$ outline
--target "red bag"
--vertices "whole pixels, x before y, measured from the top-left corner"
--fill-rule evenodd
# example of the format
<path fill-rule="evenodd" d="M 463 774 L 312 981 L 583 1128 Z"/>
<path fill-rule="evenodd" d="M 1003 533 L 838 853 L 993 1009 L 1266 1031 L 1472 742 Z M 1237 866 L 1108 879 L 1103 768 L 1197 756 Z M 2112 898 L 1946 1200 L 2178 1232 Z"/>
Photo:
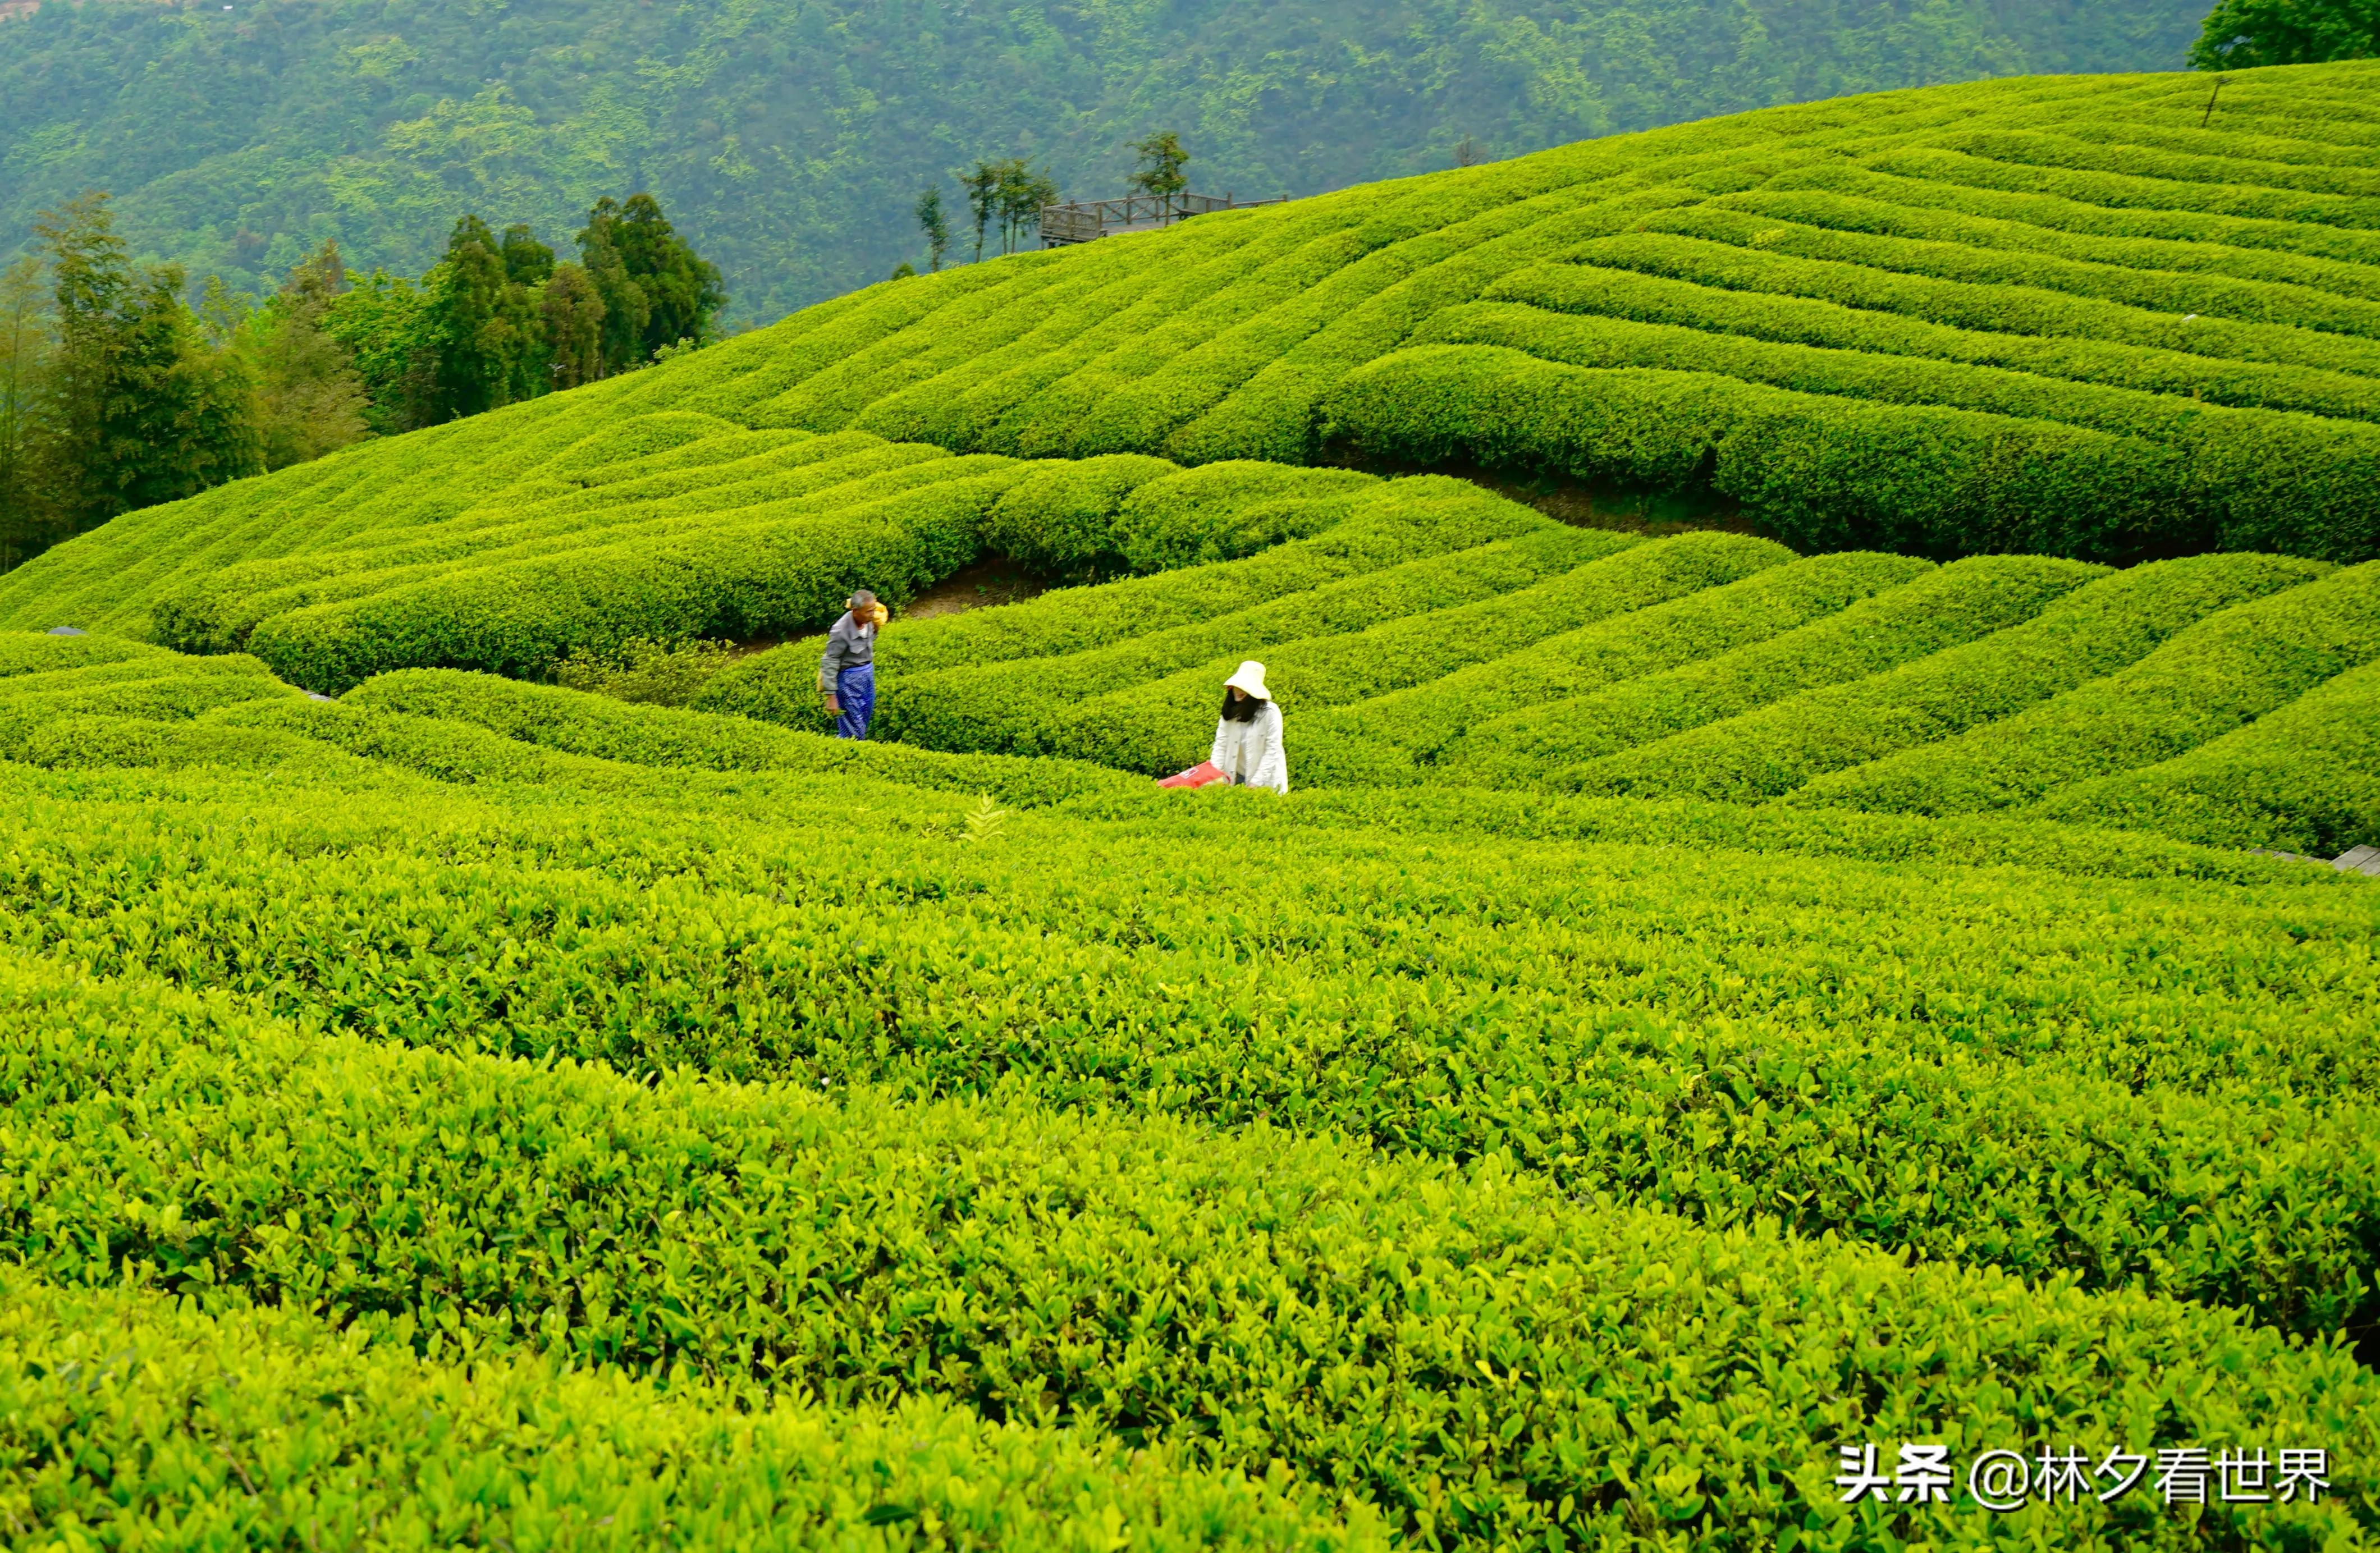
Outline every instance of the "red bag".
<path fill-rule="evenodd" d="M 1196 788 L 1230 781 L 1228 774 L 1208 761 L 1202 761 L 1198 765 L 1173 776 L 1160 779 L 1157 784 L 1164 788 Z"/>

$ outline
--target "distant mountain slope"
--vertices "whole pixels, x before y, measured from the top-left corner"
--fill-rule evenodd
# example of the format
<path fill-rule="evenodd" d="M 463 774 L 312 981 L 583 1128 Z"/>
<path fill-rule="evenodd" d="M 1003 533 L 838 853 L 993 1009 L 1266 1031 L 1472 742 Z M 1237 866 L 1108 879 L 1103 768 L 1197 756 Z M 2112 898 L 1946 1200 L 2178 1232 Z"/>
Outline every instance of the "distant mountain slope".
<path fill-rule="evenodd" d="M 595 196 L 650 187 L 725 273 L 747 316 L 764 320 L 881 275 L 917 248 L 907 210 L 924 183 L 981 155 L 1045 160 L 1070 193 L 1120 192 L 1130 140 L 1160 127 L 1182 132 L 1198 188 L 1301 194 L 1448 166 L 1465 135 L 1494 157 L 1705 115 L 1836 94 L 2026 72 L 2176 68 L 2204 9 L 2204 0 L 1947 0 L 1921 6 L 1896 0 L 1189 0 L 984 6 L 949 0 L 761 0 L 733 6 L 613 6 L 588 0 L 267 0 L 233 6 L 55 1 L 0 25 L 0 251 L 26 238 L 34 211 L 92 186 L 114 190 L 135 245 L 255 289 L 330 235 L 360 261 L 418 271 L 465 209 L 565 236 Z"/>

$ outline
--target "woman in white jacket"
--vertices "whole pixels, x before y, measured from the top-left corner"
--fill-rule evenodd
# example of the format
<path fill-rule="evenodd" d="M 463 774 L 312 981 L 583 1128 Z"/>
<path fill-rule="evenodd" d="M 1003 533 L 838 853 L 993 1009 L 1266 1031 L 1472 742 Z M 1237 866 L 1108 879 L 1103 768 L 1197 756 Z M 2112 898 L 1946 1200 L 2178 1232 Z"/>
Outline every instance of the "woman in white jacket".
<path fill-rule="evenodd" d="M 1265 787 L 1285 795 L 1289 789 L 1283 738 L 1283 716 L 1265 686 L 1263 664 L 1248 660 L 1230 677 L 1209 761 L 1239 785 Z"/>

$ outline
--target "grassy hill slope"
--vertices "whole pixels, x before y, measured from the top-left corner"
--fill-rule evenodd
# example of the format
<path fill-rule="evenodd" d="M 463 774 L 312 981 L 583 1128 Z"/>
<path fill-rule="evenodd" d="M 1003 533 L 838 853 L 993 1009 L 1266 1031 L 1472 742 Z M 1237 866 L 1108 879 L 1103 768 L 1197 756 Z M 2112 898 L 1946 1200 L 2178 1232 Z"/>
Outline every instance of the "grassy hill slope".
<path fill-rule="evenodd" d="M 1138 483 L 1178 467 L 1251 459 L 1300 466 L 1348 455 L 1404 467 L 1478 463 L 1743 499 L 1772 532 L 1803 548 L 1881 547 L 1936 556 L 2022 550 L 2112 562 L 2222 547 L 2361 561 L 2380 543 L 2380 120 L 2370 62 L 2237 75 L 2207 127 L 2203 82 L 2183 76 L 2020 80 L 1893 94 L 1723 118 L 871 287 L 682 361 L 132 515 L 0 580 L 0 622 L 70 623 L 219 648 L 306 611 L 437 613 L 452 627 L 486 599 L 567 616 L 591 596 L 650 635 L 762 634 L 816 625 L 847 587 L 874 579 L 896 599 L 999 540 L 1030 544 L 1062 508 L 1081 542 L 1046 562 L 1139 569 L 1209 556 L 1110 534 Z M 413 648 L 388 625 L 372 668 L 447 662 L 518 669 L 601 638 L 598 627 L 565 620 L 523 648 L 456 649 L 451 628 Z M 1038 519 L 994 524 L 993 510 L 1030 476 Z M 285 657 L 282 672 L 312 684 L 353 673 Z M 852 537 L 813 543 L 821 522 Z"/>
<path fill-rule="evenodd" d="M 1096 765 L 876 746 L 448 671 L 386 675 L 334 705 L 297 696 L 240 658 L 0 633 L 0 798 L 14 841 L 0 874 L 0 1432 L 20 1454 L 18 1527 L 225 1524 L 288 1540 L 346 1525 L 592 1547 L 606 1519 L 707 1548 L 968 1527 L 1004 1546 L 1366 1546 L 1382 1531 L 1447 1546 L 1769 1545 L 1819 1524 L 1842 1547 L 1906 1546 L 1938 1514 L 1976 1545 L 2034 1546 L 2029 1519 L 1840 1501 L 1840 1442 L 1934 1437 L 1953 1414 L 2010 1450 L 2318 1438 L 2333 1454 L 2320 1498 L 2176 1515 L 2150 1493 L 2058 1506 L 2061 1542 L 2172 1549 L 2368 1537 L 2376 1383 L 2336 1333 L 2374 1329 L 2380 1160 L 2371 1127 L 2374 882 L 2245 854 L 2000 815 L 1916 816 L 1484 791 L 1170 794 Z M 1875 557 L 1796 592 L 1767 565 L 1772 617 L 1960 571 Z M 2042 619 L 2106 583 L 2074 562 L 2032 560 Z M 2306 563 L 2184 562 L 2238 587 Z"/>
<path fill-rule="evenodd" d="M 243 0 L 237 6 L 54 0 L 0 22 L 0 253 L 30 237 L 33 213 L 92 187 L 113 189 L 134 246 L 251 290 L 271 288 L 303 252 L 335 236 L 352 261 L 418 273 L 466 210 L 565 238 L 598 196 L 650 188 L 725 273 L 744 316 L 764 320 L 881 276 L 922 250 L 909 212 L 919 189 L 981 157 L 1031 156 L 1077 197 L 1123 193 L 1132 140 L 1168 127 L 1184 135 L 1201 188 L 1299 194 L 1451 165 L 1463 138 L 1500 157 L 1595 135 L 1815 97 L 2025 72 L 2178 68 L 2204 6 L 2180 0 L 2102 0 L 2087 9 L 2046 0 L 1951 0 L 1917 13 L 1875 0 L 1650 0 L 1572 6 L 1536 0 L 1228 4 L 1221 0 L 1002 6 L 778 0 L 689 8 L 554 0 L 429 0 L 394 9 L 371 0 Z"/>
<path fill-rule="evenodd" d="M 2368 473 L 2380 74 L 2361 66 L 2239 76 L 2206 128 L 2196 80 L 2011 81 L 1750 115 L 871 289 L 669 366 L 129 516 L 1 579 L 0 1461 L 19 1541 L 732 1547 L 2216 1548 L 2351 1547 L 2380 1536 L 2379 880 L 2276 855 L 2380 840 L 2380 577 Z M 669 709 L 529 682 L 575 648 L 818 626 L 858 581 L 899 599 L 990 550 L 1078 586 L 886 630 L 880 742 L 820 734 L 814 639 L 749 654 Z M 1779 537 L 1574 528 L 1446 470 L 1469 460 L 1755 495 Z M 1281 691 L 1294 791 L 1164 791 L 1148 778 L 1203 752 L 1224 668 L 1254 653 Z M 2113 1486 L 2117 1451 L 2326 1451 L 2286 1498 L 2181 1507 Z M 2075 1500 L 1987 1512 L 1960 1471 L 1984 1450 L 2082 1453 Z M 1935 1441 L 1954 1452 L 1948 1503 L 1842 1497 L 1843 1450 Z"/>

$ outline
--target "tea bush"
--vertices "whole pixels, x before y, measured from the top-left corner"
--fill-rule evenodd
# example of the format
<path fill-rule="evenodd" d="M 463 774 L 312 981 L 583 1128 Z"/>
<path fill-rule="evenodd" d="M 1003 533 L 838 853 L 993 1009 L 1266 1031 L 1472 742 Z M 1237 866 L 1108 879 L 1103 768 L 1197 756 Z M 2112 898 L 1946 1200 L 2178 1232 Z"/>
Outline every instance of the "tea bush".
<path fill-rule="evenodd" d="M 2175 633 L 2213 615 L 2218 633 L 2239 615 L 2226 608 L 2303 582 L 2305 568 L 2254 556 L 2215 556 L 2149 565 L 2097 579 L 2046 608 L 2036 619 L 1854 683 L 1803 692 L 1763 708 L 1572 767 L 1555 780 L 1581 790 L 1650 795 L 1678 793 L 1734 799 L 1777 796 L 1819 777 L 2012 718 L 2064 690 L 2136 662 Z M 2292 591 L 2284 616 L 2305 607 L 2301 595 Z"/>
<path fill-rule="evenodd" d="M 1822 686 L 1860 683 L 1912 661 L 1920 662 L 2024 622 L 2100 573 L 2083 564 L 2018 557 L 1984 557 L 1928 572 L 1801 627 L 1673 669 L 1625 679 L 1580 698 L 1551 701 L 1481 722 L 1444 746 L 1439 761 L 1456 780 L 1532 785 L 1581 763 L 1712 722 L 1730 719 Z"/>
<path fill-rule="evenodd" d="M 1365 786 L 1411 783 L 1469 727 L 1489 723 L 1521 709 L 1579 696 L 1613 682 L 1634 679 L 1773 637 L 1924 575 L 1931 565 L 1912 558 L 1847 552 L 1766 568 L 1746 578 L 1541 639 L 1527 650 L 1454 671 L 1425 685 L 1301 718 L 1298 732 L 1301 780 Z"/>
<path fill-rule="evenodd" d="M 721 564 L 698 547 L 784 517 L 773 482 L 864 444 L 1088 467 L 1026 470 L 975 511 L 1008 551 L 1071 577 L 1199 563 L 1313 534 L 1343 514 L 1324 487 L 1251 468 L 1245 513 L 1168 502 L 1166 465 L 1315 465 L 1349 447 L 1394 463 L 1473 461 L 1714 491 L 1755 505 L 1774 532 L 1808 546 L 1884 545 L 1941 557 L 2017 549 L 2111 562 L 2242 548 L 2356 563 L 2380 553 L 2380 293 L 2371 285 L 2380 170 L 2340 104 L 2371 89 L 2369 61 L 2231 73 L 2213 119 L 2192 76 L 1997 81 L 1768 110 L 1190 222 L 1140 242 L 1036 252 L 862 291 L 658 368 L 242 482 L 79 536 L 0 582 L 0 625 L 69 624 L 226 651 L 281 616 L 362 609 L 367 594 L 427 594 L 280 635 L 275 663 L 325 654 L 324 686 L 387 666 L 509 664 L 520 651 L 616 646 L 570 611 L 587 588 L 643 605 L 656 580 L 633 564 L 652 528 L 698 571 Z M 943 575 L 944 551 L 892 542 L 823 561 L 821 577 L 724 578 L 718 587 L 764 589 L 780 607 L 833 593 L 846 561 L 882 569 L 891 593 Z M 502 614 L 528 612 L 481 643 L 459 622 L 425 632 L 413 611 Z M 400 656 L 358 654 L 346 635 L 366 628 L 405 638 Z M 813 492 L 821 520 L 869 505 L 873 494 Z M 500 557 L 511 583 L 440 584 L 439 567 L 487 572 Z M 672 615 L 665 636 L 714 628 Z"/>
<path fill-rule="evenodd" d="M 29 1268 L 73 1282 L 115 1279 L 274 1304 L 315 1301 L 437 1363 L 465 1352 L 574 1356 L 651 1374 L 674 1365 L 736 1388 L 806 1389 L 842 1407 L 918 1391 L 1032 1426 L 1146 1438 L 1223 1470 L 1287 1472 L 1377 1507 L 1406 1533 L 1483 1546 L 1525 1532 L 1591 1541 L 1648 1509 L 1744 1546 L 1826 1510 L 1832 1438 L 1919 1431 L 1946 1411 L 2021 1450 L 2048 1439 L 2124 1444 L 2136 1392 L 2156 1397 L 2162 1438 L 2317 1435 L 2336 1442 L 2347 1483 L 2366 1445 L 2369 1378 L 2340 1348 L 2293 1346 L 2228 1313 L 2122 1292 L 2028 1288 L 2003 1275 L 1747 1231 L 1697 1231 L 1658 1210 L 1581 1210 L 1491 1156 L 1471 1170 L 1377 1165 L 1261 1128 L 1223 1137 L 1164 1122 L 1077 1122 L 1015 1108 L 887 1106 L 676 1075 L 650 1089 L 592 1068 L 536 1068 L 293 1033 L 135 986 L 81 989 L 17 971 L 0 1023 L 19 1081 L 0 1150 L 43 1166 L 43 1211 L 85 1227 L 107 1254 L 30 1244 Z M 2097 1510 L 2112 1536 L 2196 1545 L 2192 1524 L 2146 1504 Z M 1694 1404 L 1635 1418 L 1609 1400 L 1655 1380 Z M 2351 1497 L 2277 1513 L 2311 1535 L 2349 1524 Z M 11 1169 L 0 1224 L 20 1244 L 31 1224 L 24 1169 Z M 1827 1398 L 1815 1413 L 1730 1400 L 1783 1385 Z M 1943 1356 L 1924 1368 L 1894 1364 L 1878 1327 Z M 370 1211 L 395 1183 L 403 1213 Z"/>
<path fill-rule="evenodd" d="M 1554 536 L 1560 526 L 1531 509 L 1445 476 L 1394 481 L 1356 499 L 1345 520 L 1307 540 L 1292 541 L 1241 560 L 1089 588 L 1055 589 L 1029 602 L 948 616 L 887 630 L 877 644 L 876 660 L 886 678 L 967 665 L 1078 654 L 1172 628 L 1206 623 L 1349 579 L 1522 535 Z M 823 643 L 812 640 L 757 655 L 735 666 L 697 698 L 702 708 L 823 730 L 827 725 L 815 687 Z M 885 708 L 889 719 L 902 716 L 896 700 Z"/>
<path fill-rule="evenodd" d="M 1065 1550 L 1111 1547 L 1119 1535 L 1149 1548 L 1385 1547 L 1376 1526 L 1347 1523 L 1310 1491 L 1186 1466 L 1176 1450 L 1133 1451 L 1059 1431 L 987 1424 L 971 1411 L 921 1397 L 892 1408 L 843 1411 L 783 1404 L 747 1414 L 719 1389 L 685 1385 L 668 1392 L 528 1356 L 441 1364 L 284 1310 L 204 1310 L 155 1294 L 62 1289 L 0 1273 L 0 1449 L 10 1459 L 16 1530 L 73 1526 L 108 1547 L 194 1543 L 551 1547 L 733 1546 L 756 1549 L 976 1545 L 1008 1539 Z"/>
<path fill-rule="evenodd" d="M 2168 759 L 2073 783 L 2048 795 L 2032 811 L 2070 822 L 2112 826 L 2225 844 L 2249 837 L 2275 848 L 2331 858 L 2380 835 L 2380 672 L 2367 661 L 2245 725 Z"/>
<path fill-rule="evenodd" d="M 123 516 L 0 580 L 0 1517 L 25 1546 L 1872 1547 L 2316 1547 L 2371 1540 L 2380 1313 L 2380 892 L 2318 859 L 2380 837 L 2380 283 L 2373 62 L 2197 77 L 2011 80 L 1783 107 L 903 280 L 638 372 Z M 1981 1450 L 2326 1449 L 2318 1501 L 2032 1505 L 1844 1503 L 1840 1450 L 1903 1440 Z M 1295 792 L 1160 791 L 1148 777 L 1204 754 L 1222 675 L 1253 655 L 1280 691 Z M 875 742 L 821 737 L 815 633 L 861 584 L 888 598 Z M 1609 510 L 1564 479 L 1741 500 L 1668 537 L 1557 522 Z M 933 619 L 901 606 L 989 553 L 1079 586 Z M 785 641 L 721 667 L 701 641 Z"/>
<path fill-rule="evenodd" d="M 2319 574 L 2313 564 L 2271 558 L 2222 556 L 2167 563 L 2161 571 L 2198 574 L 2216 611 L 2135 663 L 1962 736 L 1810 783 L 1793 794 L 1793 802 L 1945 814 L 2029 804 L 2064 786 L 2108 772 L 2154 764 L 2227 734 L 2300 698 L 2323 682 L 2380 656 L 2380 566 L 2365 564 L 2309 586 L 2295 586 Z M 2284 596 L 2228 609 L 2261 586 L 2288 588 Z"/>

